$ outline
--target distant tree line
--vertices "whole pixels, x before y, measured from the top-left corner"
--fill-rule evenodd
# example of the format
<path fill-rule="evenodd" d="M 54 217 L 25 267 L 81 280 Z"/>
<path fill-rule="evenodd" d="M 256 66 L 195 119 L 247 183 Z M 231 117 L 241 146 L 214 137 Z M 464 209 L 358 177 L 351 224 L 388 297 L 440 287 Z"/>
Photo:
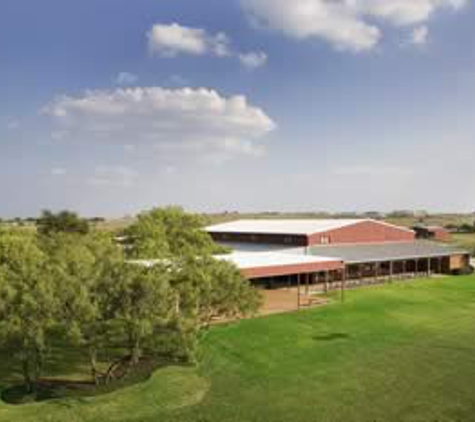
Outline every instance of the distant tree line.
<path fill-rule="evenodd" d="M 458 224 L 448 224 L 444 227 L 448 230 L 455 233 L 466 234 L 471 234 L 475 233 L 475 220 L 473 224 L 465 223 L 457 225 Z"/>
<path fill-rule="evenodd" d="M 121 372 L 133 369 L 144 356 L 163 357 L 174 360 L 195 361 L 199 337 L 216 317 L 237 318 L 254 313 L 260 305 L 260 296 L 241 275 L 236 266 L 212 257 L 217 247 L 207 233 L 203 231 L 201 217 L 185 213 L 181 208 L 170 207 L 143 213 L 123 234 L 126 241 L 125 247 L 117 243 L 111 235 L 91 230 L 83 219 L 73 213 L 65 212 L 57 214 L 45 212 L 39 220 L 37 233 L 0 229 L 0 349 L 9 352 L 21 371 L 27 391 L 33 391 L 38 380 L 42 375 L 51 349 L 61 339 L 82 351 L 88 358 L 92 379 L 96 384 L 112 382 L 116 377 L 119 367 Z M 107 361 L 111 349 L 120 350 L 120 358 L 109 361 L 107 369 L 97 363 Z"/>
<path fill-rule="evenodd" d="M 50 211 L 47 210 L 42 213 L 40 217 L 27 217 L 25 218 L 17 217 L 9 219 L 3 218 L 0 217 L 0 224 L 6 224 L 18 226 L 33 226 L 41 224 L 52 215 L 54 214 Z M 62 211 L 53 215 L 55 215 L 56 219 L 51 221 L 58 225 L 62 219 L 66 223 L 68 218 L 72 218 L 77 217 L 77 222 L 81 221 L 83 225 L 84 223 L 90 226 L 97 225 L 106 221 L 106 219 L 102 217 L 79 218 L 76 213 L 71 212 L 67 211 Z"/>

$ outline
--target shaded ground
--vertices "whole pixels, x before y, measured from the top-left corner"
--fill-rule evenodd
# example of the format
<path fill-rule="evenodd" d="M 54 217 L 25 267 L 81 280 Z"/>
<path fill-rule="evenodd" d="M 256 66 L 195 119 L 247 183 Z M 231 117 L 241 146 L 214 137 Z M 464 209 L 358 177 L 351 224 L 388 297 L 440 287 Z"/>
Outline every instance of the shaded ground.
<path fill-rule="evenodd" d="M 260 311 L 260 315 L 268 315 L 295 311 L 299 309 L 298 294 L 297 288 L 292 288 L 288 289 L 264 290 L 261 291 L 264 298 L 264 303 Z M 300 296 L 300 308 L 304 308 L 320 306 L 327 304 L 328 302 L 327 298 L 321 295 L 315 295 L 311 290 L 307 296 L 302 288 Z"/>
<path fill-rule="evenodd" d="M 169 421 L 194 422 L 262 421 L 329 422 L 423 422 L 427 421 L 454 422 L 475 422 L 475 277 L 465 277 L 438 279 L 349 291 L 343 306 L 336 301 L 328 306 L 256 319 L 212 328 L 202 345 L 200 366 L 195 368 L 170 367 L 157 371 L 149 381 L 109 394 L 89 399 L 69 399 L 15 407 L 0 404 L 0 421 L 11 422 L 165 422 Z M 0 362 L 0 374 L 8 376 L 8 363 L 3 358 Z"/>

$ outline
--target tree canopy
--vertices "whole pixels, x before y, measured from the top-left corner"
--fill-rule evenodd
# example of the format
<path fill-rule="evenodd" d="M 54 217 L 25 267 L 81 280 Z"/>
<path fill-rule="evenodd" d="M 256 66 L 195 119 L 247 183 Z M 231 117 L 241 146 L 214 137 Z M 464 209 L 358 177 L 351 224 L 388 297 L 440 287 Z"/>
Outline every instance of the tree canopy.
<path fill-rule="evenodd" d="M 56 233 L 66 233 L 87 234 L 91 229 L 87 220 L 79 217 L 76 213 L 69 211 L 61 211 L 56 214 L 46 209 L 42 214 L 37 223 L 39 234 L 49 236 Z"/>
<path fill-rule="evenodd" d="M 188 256 L 206 256 L 220 250 L 209 235 L 203 229 L 205 222 L 200 215 L 186 213 L 181 207 L 169 207 L 165 208 L 157 208 L 139 215 L 136 222 L 126 229 L 125 234 L 128 240 L 128 255 L 133 258 L 140 259 L 154 259 L 168 257 L 182 258 Z"/>
<path fill-rule="evenodd" d="M 204 231 L 201 217 L 185 213 L 181 208 L 171 207 L 163 209 L 156 209 L 140 215 L 137 220 L 125 233 L 129 242 L 124 248 L 109 234 L 84 229 L 83 221 L 73 213 L 43 214 L 38 232 L 0 232 L 0 349 L 11 349 L 22 369 L 25 384 L 31 391 L 41 375 L 49 347 L 54 347 L 54 341 L 58 336 L 87 355 L 94 383 L 108 382 L 124 371 L 124 365 L 131 369 L 145 357 L 195 361 L 200 334 L 216 318 L 237 318 L 254 313 L 260 304 L 260 296 L 234 265 L 217 260 L 212 254 L 218 250 L 210 236 Z M 109 367 L 105 372 L 98 363 L 99 358 L 108 359 L 106 351 L 112 349 L 124 355 L 121 359 L 109 361 Z"/>
<path fill-rule="evenodd" d="M 48 345 L 49 333 L 55 322 L 55 312 L 57 305 L 56 291 L 47 258 L 38 246 L 35 238 L 30 236 L 16 235 L 2 235 L 0 239 L 0 340 L 3 346 L 9 348 L 20 361 L 26 386 L 30 391 L 34 383 L 41 373 L 44 360 L 44 355 Z"/>

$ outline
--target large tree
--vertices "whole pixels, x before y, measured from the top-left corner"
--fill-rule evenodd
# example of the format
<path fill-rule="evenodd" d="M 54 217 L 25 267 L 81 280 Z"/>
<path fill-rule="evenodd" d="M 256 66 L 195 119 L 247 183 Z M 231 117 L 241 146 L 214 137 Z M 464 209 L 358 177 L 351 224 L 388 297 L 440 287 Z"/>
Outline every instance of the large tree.
<path fill-rule="evenodd" d="M 115 287 L 114 275 L 123 262 L 122 250 L 108 235 L 95 233 L 88 236 L 64 234 L 58 234 L 43 241 L 43 246 L 48 252 L 58 287 L 56 293 L 60 303 L 58 309 L 60 324 L 73 343 L 87 348 L 92 376 L 95 382 L 99 383 L 99 372 L 97 366 L 98 351 L 107 344 L 107 337 L 114 320 L 114 315 L 111 306 L 112 297 L 111 292 Z"/>
<path fill-rule="evenodd" d="M 170 272 L 166 264 L 158 264 L 151 266 L 124 263 L 116 268 L 116 272 L 114 288 L 111 292 L 112 296 L 111 300 L 117 325 L 125 335 L 130 357 L 130 362 L 133 366 L 138 363 L 144 347 L 151 346 L 154 332 L 159 328 L 167 325 L 171 317 L 174 303 L 173 298 L 174 294 L 170 285 Z"/>
<path fill-rule="evenodd" d="M 0 342 L 4 348 L 11 350 L 13 356 L 19 360 L 25 384 L 28 391 L 32 391 L 36 381 L 41 374 L 50 331 L 53 327 L 58 303 L 55 293 L 55 288 L 47 258 L 37 245 L 36 238 L 32 236 L 7 234 L 0 236 Z"/>
<path fill-rule="evenodd" d="M 56 214 L 45 209 L 42 214 L 37 223 L 39 233 L 48 236 L 59 233 L 66 233 L 87 234 L 90 230 L 89 224 L 87 220 L 79 217 L 76 213 L 69 211 L 62 211 Z"/>
<path fill-rule="evenodd" d="M 165 263 L 167 273 L 156 271 L 157 282 L 160 277 L 170 277 L 170 284 L 173 291 L 174 313 L 166 328 L 162 327 L 155 335 L 155 339 L 168 354 L 182 358 L 192 359 L 195 351 L 198 335 L 201 329 L 209 324 L 214 317 L 234 318 L 252 313 L 259 307 L 260 295 L 240 273 L 234 265 L 220 261 L 212 255 L 222 250 L 204 229 L 205 222 L 201 216 L 187 213 L 178 207 L 169 207 L 161 209 L 157 209 L 141 214 L 133 225 L 128 228 L 126 235 L 129 241 L 127 251 L 130 257 L 137 259 L 148 260 L 151 265 L 162 269 Z"/>
<path fill-rule="evenodd" d="M 157 208 L 139 215 L 136 222 L 129 227 L 125 233 L 128 240 L 128 253 L 131 258 L 154 259 L 166 257 L 182 258 L 188 256 L 205 256 L 220 250 L 209 235 L 203 229 L 205 222 L 203 218 L 199 215 L 187 213 L 180 207 L 168 207 L 164 208 Z"/>

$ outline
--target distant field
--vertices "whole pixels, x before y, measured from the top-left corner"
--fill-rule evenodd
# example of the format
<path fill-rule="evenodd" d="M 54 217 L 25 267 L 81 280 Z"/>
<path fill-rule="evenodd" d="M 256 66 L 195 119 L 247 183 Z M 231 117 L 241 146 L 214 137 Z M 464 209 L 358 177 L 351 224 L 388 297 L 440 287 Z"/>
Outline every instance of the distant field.
<path fill-rule="evenodd" d="M 470 422 L 475 420 L 475 276 L 428 280 L 350 291 L 345 304 L 336 303 L 328 307 L 258 319 L 213 328 L 202 344 L 202 361 L 199 367 L 171 367 L 159 371 L 147 382 L 106 395 L 88 399 L 71 399 L 14 407 L 0 404 L 0 422 L 165 422 L 169 421 L 210 422 L 283 421 L 414 422 L 419 421 Z M 67 365 L 74 374 L 84 369 L 70 356 L 62 361 L 58 358 L 58 374 L 65 373 Z M 13 376 L 6 356 L 0 362 L 1 377 Z"/>
<path fill-rule="evenodd" d="M 301 212 L 289 213 L 271 212 L 249 213 L 234 213 L 222 213 L 202 214 L 207 224 L 214 224 L 241 219 L 317 219 L 340 218 L 365 218 L 365 216 L 351 213 L 345 214 L 333 214 L 322 212 Z M 424 223 L 428 225 L 436 225 L 445 226 L 451 224 L 456 225 L 469 224 L 473 224 L 475 220 L 475 215 L 471 214 L 434 214 L 424 219 Z M 94 224 L 94 227 L 102 231 L 119 232 L 127 227 L 135 221 L 135 217 L 129 216 L 121 218 L 105 220 L 105 221 Z M 394 224 L 407 227 L 411 227 L 420 221 L 414 217 L 396 217 L 394 218 L 386 218 L 385 221 Z M 32 230 L 36 229 L 33 223 L 24 223 L 19 229 Z M 17 226 L 3 223 L 8 227 L 19 227 Z"/>
<path fill-rule="evenodd" d="M 475 254 L 475 234 L 453 234 L 452 237 L 451 243 L 456 244 L 456 245 L 464 248 L 471 252 L 474 256 Z"/>

